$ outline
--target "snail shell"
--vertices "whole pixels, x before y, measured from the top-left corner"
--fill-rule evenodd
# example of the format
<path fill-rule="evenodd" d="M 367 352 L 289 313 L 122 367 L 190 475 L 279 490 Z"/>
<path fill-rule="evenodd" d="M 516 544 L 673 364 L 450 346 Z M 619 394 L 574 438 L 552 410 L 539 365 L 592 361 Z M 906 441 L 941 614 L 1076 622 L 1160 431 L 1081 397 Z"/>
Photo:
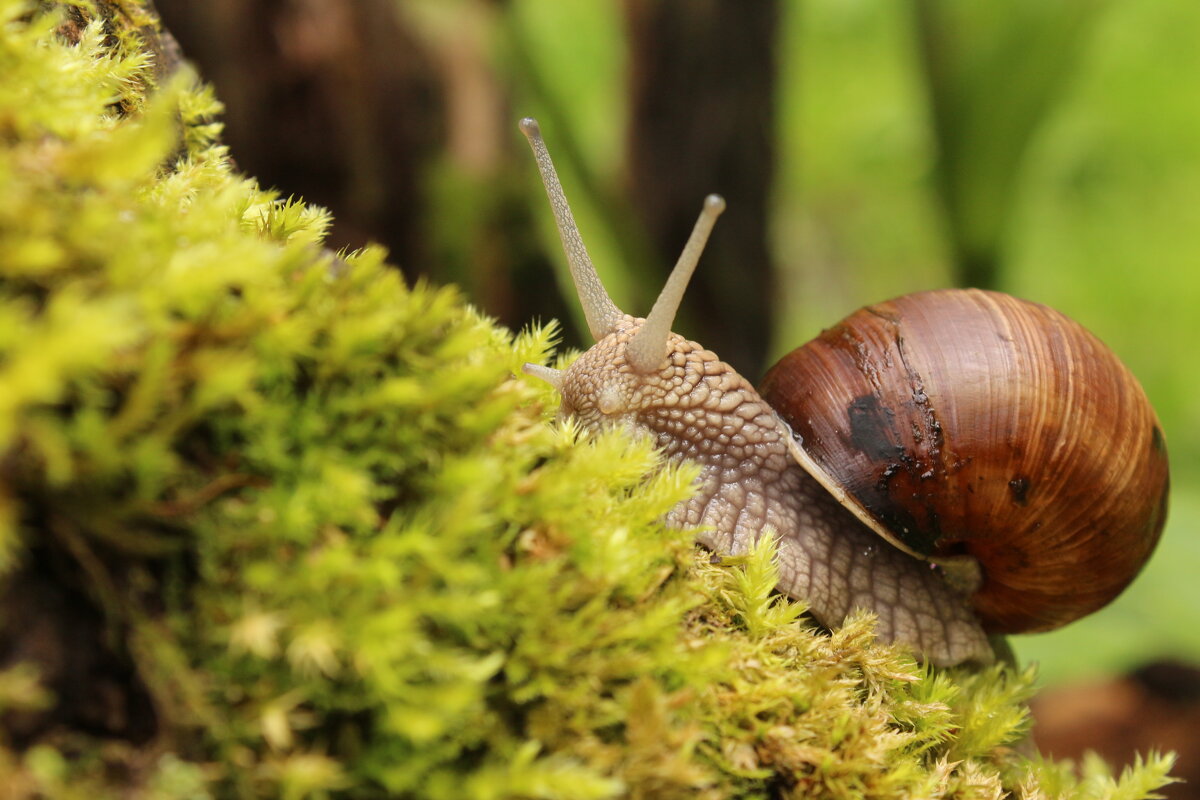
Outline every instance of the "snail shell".
<path fill-rule="evenodd" d="M 876 531 L 907 552 L 935 560 L 967 553 L 982 565 L 982 583 L 971 599 L 987 630 L 998 633 L 1048 630 L 1105 606 L 1133 579 L 1153 550 L 1164 524 L 1168 483 L 1166 449 L 1157 418 L 1138 382 L 1105 345 L 1079 324 L 1051 308 L 1002 294 L 977 290 L 944 290 L 912 294 L 861 309 L 786 356 L 764 378 L 761 393 L 799 437 L 808 470 Z"/>

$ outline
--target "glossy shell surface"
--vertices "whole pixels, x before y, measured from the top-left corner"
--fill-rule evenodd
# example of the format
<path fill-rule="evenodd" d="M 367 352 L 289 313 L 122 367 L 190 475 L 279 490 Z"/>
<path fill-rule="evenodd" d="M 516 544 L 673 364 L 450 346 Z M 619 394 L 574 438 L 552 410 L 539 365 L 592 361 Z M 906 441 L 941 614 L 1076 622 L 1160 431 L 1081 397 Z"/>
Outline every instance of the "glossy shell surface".
<path fill-rule="evenodd" d="M 1110 349 L 1079 324 L 1053 309 L 1002 294 L 971 289 L 916 293 L 861 309 L 782 359 L 765 377 L 761 392 L 787 423 L 826 481 L 843 488 L 860 517 L 903 549 L 932 559 L 966 553 L 980 560 L 984 582 L 971 599 L 988 630 L 1001 633 L 1054 629 L 1106 604 L 1132 580 L 1153 551 L 1165 519 L 1168 476 L 1166 449 L 1157 419 L 1139 384 Z"/>

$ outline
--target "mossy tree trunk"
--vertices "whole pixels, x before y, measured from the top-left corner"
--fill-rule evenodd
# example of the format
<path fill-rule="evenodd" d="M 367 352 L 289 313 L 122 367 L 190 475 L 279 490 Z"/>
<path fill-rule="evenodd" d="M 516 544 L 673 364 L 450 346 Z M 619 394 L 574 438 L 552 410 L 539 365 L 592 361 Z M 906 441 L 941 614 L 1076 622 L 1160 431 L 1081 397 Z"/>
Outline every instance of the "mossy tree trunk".
<path fill-rule="evenodd" d="M 126 632 L 107 612 L 119 589 L 105 582 L 95 583 L 97 575 L 121 573 L 119 565 L 128 554 L 119 547 L 93 547 L 71 519 L 35 480 L 42 467 L 19 450 L 0 459 L 0 482 L 22 494 L 23 527 L 37 535 L 29 538 L 21 566 L 0 582 L 0 671 L 21 664 L 37 664 L 41 685 L 57 699 L 50 705 L 12 710 L 3 716 L 3 725 L 14 744 L 21 747 L 59 730 L 83 731 L 136 744 L 146 744 L 160 730 L 152 701 L 125 643 Z M 91 25 L 100 24 L 104 38 L 115 53 L 135 42 L 151 55 L 151 70 L 139 80 L 162 85 L 183 65 L 183 53 L 171 33 L 160 24 L 152 1 L 97 0 L 89 7 L 68 3 L 39 2 L 40 10 L 62 14 L 55 34 L 77 47 Z M 140 115 L 143 93 L 134 91 L 112 105 L 120 115 Z"/>

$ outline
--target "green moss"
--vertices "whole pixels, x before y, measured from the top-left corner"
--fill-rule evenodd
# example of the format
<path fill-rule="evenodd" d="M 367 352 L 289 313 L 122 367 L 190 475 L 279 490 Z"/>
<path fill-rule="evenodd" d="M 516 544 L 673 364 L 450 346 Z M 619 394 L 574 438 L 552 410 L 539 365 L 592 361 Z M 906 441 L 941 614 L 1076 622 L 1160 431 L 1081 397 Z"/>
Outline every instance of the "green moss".
<path fill-rule="evenodd" d="M 151 93 L 148 61 L 127 36 L 103 36 L 99 21 L 74 43 L 56 36 L 56 18 L 0 0 L 0 74 L 0 153 L 0 429 L 0 570 L 5 581 L 0 711 L 11 724 L 0 741 L 0 783 L 20 796 L 88 797 L 375 796 L 462 798 L 793 797 L 1140 797 L 1164 784 L 1170 758 L 1152 756 L 1117 782 L 1094 760 L 1081 773 L 1025 755 L 1031 675 L 1000 668 L 978 674 L 924 670 L 905 653 L 875 643 L 866 615 L 829 634 L 807 624 L 801 606 L 771 593 L 776 577 L 770 540 L 748 555 L 715 563 L 659 518 L 687 493 L 693 470 L 663 468 L 651 448 L 613 434 L 588 439 L 569 423 L 547 424 L 554 402 L 543 388 L 513 376 L 522 362 L 547 359 L 555 332 L 551 326 L 514 336 L 475 314 L 452 289 L 407 286 L 374 249 L 337 259 L 319 247 L 328 218 L 298 201 L 284 201 L 234 172 L 217 140 L 216 100 L 187 74 Z M 35 657 L 19 597 L 35 590 L 72 601 L 39 634 L 52 639 L 70 616 L 94 634 L 73 639 L 69 655 Z M 101 726 L 70 702 L 71 662 L 107 663 L 110 713 Z"/>

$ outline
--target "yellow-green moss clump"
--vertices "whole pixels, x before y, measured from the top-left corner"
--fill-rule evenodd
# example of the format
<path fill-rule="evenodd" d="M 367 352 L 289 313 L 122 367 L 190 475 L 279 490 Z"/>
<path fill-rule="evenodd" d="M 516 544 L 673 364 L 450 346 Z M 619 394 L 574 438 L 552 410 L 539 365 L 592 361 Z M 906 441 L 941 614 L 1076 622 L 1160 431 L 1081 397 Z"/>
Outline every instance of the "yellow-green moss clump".
<path fill-rule="evenodd" d="M 612 435 L 586 440 L 572 426 L 547 424 L 552 397 L 512 374 L 521 362 L 546 358 L 553 332 L 545 328 L 514 337 L 473 313 L 452 289 L 411 288 L 372 250 L 338 259 L 320 249 L 325 214 L 270 194 L 234 172 L 216 139 L 216 101 L 188 75 L 158 82 L 135 38 L 81 2 L 71 12 L 95 23 L 69 38 L 29 3 L 0 0 L 0 720 L 0 784 L 7 796 L 572 798 L 867 797 L 1142 797 L 1163 783 L 1170 759 L 1154 756 L 1116 782 L 1090 762 L 1081 781 L 1068 766 L 1026 757 L 1028 675 L 999 669 L 975 675 L 924 671 L 903 653 L 875 644 L 865 616 L 828 635 L 807 625 L 800 606 L 774 596 L 770 547 L 717 564 L 657 520 L 686 493 L 691 471 L 661 468 L 649 447 Z"/>

